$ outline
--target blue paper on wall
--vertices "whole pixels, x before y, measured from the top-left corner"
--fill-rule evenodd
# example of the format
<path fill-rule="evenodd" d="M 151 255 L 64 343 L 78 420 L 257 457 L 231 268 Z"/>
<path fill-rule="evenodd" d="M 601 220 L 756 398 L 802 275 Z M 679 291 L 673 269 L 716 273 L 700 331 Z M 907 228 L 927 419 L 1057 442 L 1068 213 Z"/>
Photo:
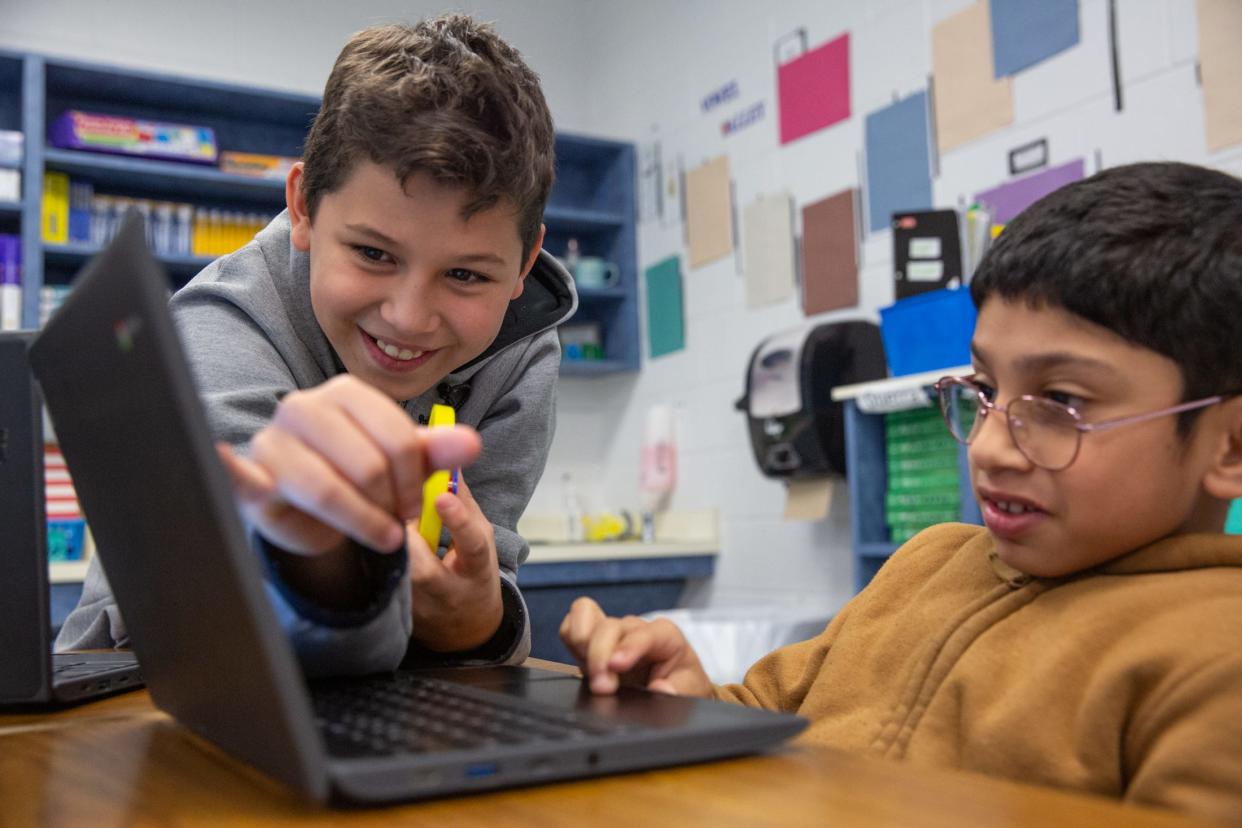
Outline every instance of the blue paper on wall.
<path fill-rule="evenodd" d="M 865 119 L 867 197 L 870 233 L 888 228 L 893 213 L 928 209 L 932 204 L 927 93 L 920 92 L 870 114 Z"/>
<path fill-rule="evenodd" d="M 991 0 L 990 7 L 994 62 L 994 76 L 999 79 L 1029 67 L 1079 43 L 1079 0 Z"/>

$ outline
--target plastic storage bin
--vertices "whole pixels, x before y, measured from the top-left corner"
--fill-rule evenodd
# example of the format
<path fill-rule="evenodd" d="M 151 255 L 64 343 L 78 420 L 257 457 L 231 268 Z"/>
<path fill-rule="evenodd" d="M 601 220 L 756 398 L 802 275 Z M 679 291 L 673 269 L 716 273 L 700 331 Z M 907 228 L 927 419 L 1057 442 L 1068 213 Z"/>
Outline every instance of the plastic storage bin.
<path fill-rule="evenodd" d="M 705 671 L 713 682 L 718 684 L 740 682 L 751 665 L 772 651 L 786 645 L 812 638 L 822 632 L 832 617 L 829 613 L 810 610 L 803 612 L 777 607 L 740 607 L 713 609 L 676 609 L 653 612 L 642 616 L 648 620 L 666 618 L 678 626 L 698 655 Z"/>
<path fill-rule="evenodd" d="M 958 444 L 951 436 L 938 409 L 922 408 L 884 414 L 885 452 L 887 483 L 885 498 L 885 522 L 889 530 L 889 539 L 894 543 L 903 543 L 925 528 L 934 524 L 959 520 L 961 500 Z"/>
<path fill-rule="evenodd" d="M 890 371 L 894 377 L 970 364 L 969 347 L 975 324 L 976 312 L 967 287 L 928 292 L 904 299 L 880 310 L 881 320 L 881 334 Z"/>

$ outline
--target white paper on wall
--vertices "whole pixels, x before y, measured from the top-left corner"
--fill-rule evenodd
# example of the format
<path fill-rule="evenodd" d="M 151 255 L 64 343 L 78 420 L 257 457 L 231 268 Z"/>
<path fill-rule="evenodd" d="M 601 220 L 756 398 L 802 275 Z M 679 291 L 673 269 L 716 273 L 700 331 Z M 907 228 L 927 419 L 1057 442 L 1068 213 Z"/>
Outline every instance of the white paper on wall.
<path fill-rule="evenodd" d="M 743 272 L 746 288 L 747 307 L 755 308 L 788 300 L 794 295 L 796 278 L 794 251 L 792 199 L 788 193 L 762 196 L 747 206 L 743 213 Z"/>
<path fill-rule="evenodd" d="M 661 145 L 659 140 L 640 144 L 639 149 L 638 191 L 639 199 L 639 222 L 650 222 L 662 218 L 663 196 L 662 186 L 663 170 L 661 159 Z"/>

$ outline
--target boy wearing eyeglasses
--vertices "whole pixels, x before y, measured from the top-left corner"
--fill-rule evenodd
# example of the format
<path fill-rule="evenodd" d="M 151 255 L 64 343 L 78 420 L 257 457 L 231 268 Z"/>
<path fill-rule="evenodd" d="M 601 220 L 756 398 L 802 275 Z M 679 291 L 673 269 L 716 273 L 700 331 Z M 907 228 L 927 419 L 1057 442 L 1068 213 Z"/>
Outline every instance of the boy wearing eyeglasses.
<path fill-rule="evenodd" d="M 681 632 L 669 622 L 607 618 L 589 598 L 576 601 L 560 630 L 595 693 L 613 693 L 620 682 L 797 713 L 813 720 L 804 738 L 835 747 L 1226 818 L 1242 817 L 1242 538 L 1222 534 L 1230 502 L 1242 493 L 1242 180 L 1178 162 L 1114 168 L 1052 193 L 1012 221 L 982 263 L 970 287 L 979 314 L 972 344 L 973 376 L 936 383 L 951 432 L 968 447 L 971 480 L 986 526 L 933 526 L 902 546 L 817 638 L 777 650 L 754 665 L 741 685 L 713 686 Z"/>

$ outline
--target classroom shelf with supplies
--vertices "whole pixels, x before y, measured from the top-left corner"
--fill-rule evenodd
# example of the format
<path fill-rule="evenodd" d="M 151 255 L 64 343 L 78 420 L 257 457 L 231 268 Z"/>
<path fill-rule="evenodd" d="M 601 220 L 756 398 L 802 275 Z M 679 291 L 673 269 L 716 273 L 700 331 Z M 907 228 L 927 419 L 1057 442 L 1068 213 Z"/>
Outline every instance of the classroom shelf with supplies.
<path fill-rule="evenodd" d="M 575 277 L 579 300 L 578 312 L 561 329 L 563 351 L 562 374 L 589 376 L 636 370 L 640 367 L 639 306 L 636 242 L 635 151 L 633 144 L 580 136 L 558 135 L 556 181 L 545 214 L 545 249 L 559 257 Z"/>
<path fill-rule="evenodd" d="M 71 285 L 74 274 L 106 240 L 117 216 L 132 206 L 147 214 L 150 244 L 177 288 L 217 256 L 241 245 L 284 206 L 284 179 L 289 165 L 300 156 L 303 140 L 319 105 L 318 97 L 23 53 L 0 51 L 0 235 L 12 236 L 20 264 L 20 305 L 16 312 L 20 327 L 35 328 Z M 596 344 L 586 350 L 570 348 L 562 369 L 565 374 L 594 375 L 639 369 L 639 354 L 633 145 L 595 138 L 557 134 L 557 178 L 545 216 L 547 250 L 560 257 L 574 244 L 584 258 L 607 263 L 614 276 L 605 284 L 580 288 L 580 308 L 569 324 Z M 6 180 L 12 187 L 13 198 L 4 198 Z M 0 277 L 10 272 L 0 261 Z M 19 149 L 4 151 L 15 139 Z"/>
<path fill-rule="evenodd" d="M 932 400 L 931 385 L 942 376 L 963 376 L 974 370 L 968 365 L 836 388 L 831 397 L 845 404 L 846 455 L 856 592 L 864 588 L 901 543 L 926 526 L 953 521 L 982 524 L 981 516 L 970 482 L 965 447 L 957 443 L 948 432 L 939 409 Z"/>

